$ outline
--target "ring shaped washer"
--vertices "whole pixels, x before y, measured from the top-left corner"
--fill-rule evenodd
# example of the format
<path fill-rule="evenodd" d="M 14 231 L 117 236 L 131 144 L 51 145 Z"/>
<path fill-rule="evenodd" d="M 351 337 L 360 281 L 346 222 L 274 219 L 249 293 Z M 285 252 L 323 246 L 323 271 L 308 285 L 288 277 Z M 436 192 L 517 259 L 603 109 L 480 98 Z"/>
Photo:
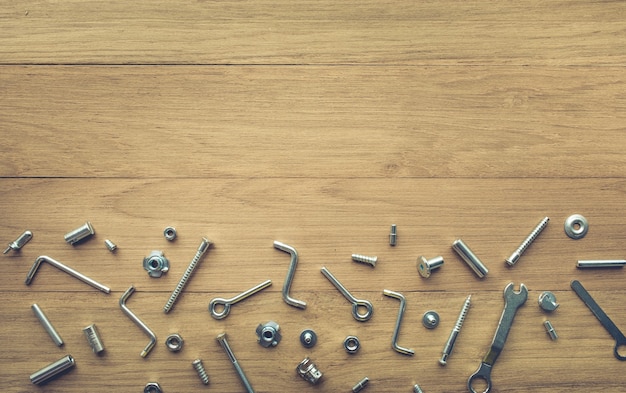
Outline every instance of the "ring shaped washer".
<path fill-rule="evenodd" d="M 565 233 L 571 238 L 576 240 L 583 238 L 587 234 L 589 226 L 587 219 L 583 216 L 579 214 L 575 214 L 568 217 L 565 222 L 564 227 Z"/>

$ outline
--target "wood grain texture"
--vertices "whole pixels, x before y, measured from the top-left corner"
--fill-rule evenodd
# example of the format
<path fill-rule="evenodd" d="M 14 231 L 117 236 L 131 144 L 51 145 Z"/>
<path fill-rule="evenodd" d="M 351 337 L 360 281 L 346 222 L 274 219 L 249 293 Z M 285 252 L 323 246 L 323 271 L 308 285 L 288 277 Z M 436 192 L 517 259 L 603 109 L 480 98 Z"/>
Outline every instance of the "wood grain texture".
<path fill-rule="evenodd" d="M 619 1 L 528 1 L 495 3 L 486 1 L 287 1 L 283 0 L 143 2 L 54 1 L 2 2 L 0 13 L 0 238 L 7 244 L 28 228 L 35 236 L 21 251 L 4 254 L 0 293 L 0 340 L 4 345 L 0 371 L 2 392 L 140 392 L 148 381 L 159 381 L 165 393 L 194 391 L 241 392 L 241 383 L 215 338 L 222 330 L 229 333 L 231 346 L 257 392 L 343 392 L 367 375 L 371 381 L 365 392 L 409 392 L 417 382 L 426 393 L 466 391 L 466 382 L 488 350 L 503 307 L 502 290 L 508 282 L 525 283 L 531 291 L 526 305 L 520 309 L 503 352 L 493 370 L 494 392 L 626 392 L 625 364 L 612 357 L 614 341 L 570 288 L 571 279 L 579 279 L 617 325 L 626 332 L 624 270 L 577 270 L 576 259 L 623 259 L 626 123 L 626 7 Z M 214 242 L 170 314 L 161 311 L 204 235 Z M 373 302 L 374 318 L 363 324 L 352 319 L 350 305 L 319 271 L 324 265 L 356 296 Z M 300 256 L 291 294 L 308 303 L 306 311 L 289 307 L 280 296 L 290 257 L 272 246 L 274 239 L 296 247 Z M 45 263 L 29 286 L 23 280 L 39 255 L 48 255 L 113 289 L 108 296 Z M 234 306 L 229 317 L 218 322 L 206 309 L 211 298 L 233 296 L 269 278 L 274 285 Z M 28 375 L 68 353 L 76 357 L 76 369 L 41 388 L 31 384 Z M 119 310 L 119 297 L 132 284 L 137 288 L 127 305 L 156 332 L 159 342 L 147 359 L 139 356 L 149 339 Z M 437 361 L 466 295 L 472 294 L 472 306 L 447 367 Z M 412 358 L 394 352 L 390 344 L 399 302 L 382 295 L 383 288 L 402 292 L 408 303 L 398 343 L 417 352 Z M 485 263 L 491 272 L 479 280 L 450 248 L 461 237 Z M 512 269 L 503 262 L 545 215 L 552 218 L 547 228 Z M 255 327 L 268 319 L 279 322 L 284 340 L 274 349 L 265 349 L 256 343 Z M 141 260 L 153 250 L 164 250 L 172 269 L 160 279 L 149 278 Z M 575 242 L 563 233 L 563 221 L 573 213 L 583 214 L 591 222 L 588 236 Z M 297 377 L 294 367 L 309 355 L 324 373 L 323 383 L 314 387 Z M 38 302 L 66 342 L 63 348 L 55 347 L 29 308 Z M 81 330 L 92 322 L 98 325 L 107 351 L 100 358 L 91 352 Z M 65 243 L 62 235 L 90 220 L 97 235 L 76 247 Z M 416 274 L 418 256 L 444 256 L 445 265 L 426 280 Z M 554 291 L 561 306 L 551 315 L 540 310 L 536 299 L 544 290 Z M 165 336 L 176 331 L 186 339 L 183 351 L 175 354 L 164 348 Z M 299 333 L 309 327 L 319 334 L 318 346 L 308 350 L 299 345 Z M 435 309 L 442 316 L 439 328 L 427 331 L 420 322 L 424 311 Z M 347 335 L 358 335 L 363 346 L 357 355 L 347 355 L 341 345 Z M 202 357 L 212 383 L 204 388 L 190 364 Z M 351 253 L 379 256 L 376 268 L 351 262 Z M 551 342 L 541 323 L 549 317 L 561 338 Z M 180 233 L 175 242 L 166 242 L 161 231 L 170 224 Z M 389 224 L 398 224 L 398 246 L 388 246 Z M 114 255 L 105 249 L 104 238 L 120 246 Z"/>

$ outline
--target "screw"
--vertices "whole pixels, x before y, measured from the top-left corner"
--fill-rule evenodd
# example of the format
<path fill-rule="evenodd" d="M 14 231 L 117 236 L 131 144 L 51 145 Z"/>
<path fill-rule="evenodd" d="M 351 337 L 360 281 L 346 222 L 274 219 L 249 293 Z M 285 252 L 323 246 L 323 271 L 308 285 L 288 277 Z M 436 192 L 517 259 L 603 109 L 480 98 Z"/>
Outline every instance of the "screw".
<path fill-rule="evenodd" d="M 369 378 L 367 377 L 365 377 L 353 387 L 352 390 L 353 393 L 357 393 L 364 389 L 367 385 L 369 382 Z"/>
<path fill-rule="evenodd" d="M 106 247 L 110 252 L 114 252 L 117 248 L 117 245 L 110 240 L 106 238 L 104 242 Z"/>
<path fill-rule="evenodd" d="M 440 268 L 444 264 L 444 260 L 442 256 L 438 256 L 434 258 L 430 259 L 426 259 L 423 255 L 418 258 L 418 271 L 421 276 L 425 278 L 429 278 L 433 270 Z"/>
<path fill-rule="evenodd" d="M 533 230 L 526 238 L 516 250 L 506 259 L 506 263 L 510 266 L 512 266 L 518 261 L 521 256 L 536 238 L 546 227 L 549 221 L 549 217 L 545 217 Z"/>
<path fill-rule="evenodd" d="M 465 318 L 470 308 L 470 304 L 471 294 L 466 299 L 460 312 L 457 320 L 446 343 L 442 352 L 442 356 L 439 362 L 442 366 L 445 366 L 447 362 L 447 359 L 450 355 L 453 349 L 456 340 L 459 333 L 461 329 Z"/>
<path fill-rule="evenodd" d="M 538 299 L 539 306 L 545 311 L 551 312 L 552 311 L 556 310 L 557 309 L 559 305 L 556 301 L 556 297 L 552 292 L 546 291 L 542 293 L 541 293 Z"/>
<path fill-rule="evenodd" d="M 21 249 L 27 242 L 31 240 L 33 235 L 32 232 L 27 230 L 28 231 L 23 232 L 16 240 L 11 243 L 9 243 L 8 247 L 4 250 L 3 254 L 7 253 L 11 250 L 17 251 Z"/>
<path fill-rule="evenodd" d="M 390 230 L 389 240 L 389 244 L 392 246 L 396 246 L 397 242 L 397 228 L 396 224 L 392 224 Z"/>
<path fill-rule="evenodd" d="M 308 329 L 301 332 L 300 338 L 301 344 L 306 348 L 310 348 L 314 346 L 316 344 L 317 340 L 317 336 L 315 332 L 312 330 Z"/>
<path fill-rule="evenodd" d="M 423 393 L 423 392 L 419 385 L 417 384 L 415 384 L 413 388 L 414 393 Z"/>
<path fill-rule="evenodd" d="M 196 254 L 188 266 L 185 272 L 174 290 L 171 295 L 169 299 L 164 307 L 164 312 L 167 313 L 171 310 L 178 297 L 184 288 L 200 260 L 212 243 L 207 239 L 203 238 L 201 243 L 197 250 Z"/>
<path fill-rule="evenodd" d="M 192 365 L 196 371 L 199 377 L 204 385 L 208 385 L 209 383 L 209 378 L 201 359 L 197 359 L 192 362 Z"/>
<path fill-rule="evenodd" d="M 548 334 L 553 341 L 559 338 L 554 328 L 549 320 L 545 320 L 543 324 Z"/>
<path fill-rule="evenodd" d="M 216 339 L 220 344 L 224 350 L 227 354 L 234 367 L 244 386 L 248 393 L 254 393 L 254 391 L 237 360 L 234 355 L 228 343 L 227 339 L 227 335 L 225 332 L 218 335 Z"/>
<path fill-rule="evenodd" d="M 427 311 L 423 316 L 422 321 L 424 326 L 429 329 L 433 329 L 437 327 L 439 323 L 440 319 L 440 318 L 437 312 L 433 311 Z"/>
<path fill-rule="evenodd" d="M 368 256 L 357 254 L 352 254 L 352 261 L 368 264 L 374 268 L 377 262 L 377 257 L 375 256 Z"/>

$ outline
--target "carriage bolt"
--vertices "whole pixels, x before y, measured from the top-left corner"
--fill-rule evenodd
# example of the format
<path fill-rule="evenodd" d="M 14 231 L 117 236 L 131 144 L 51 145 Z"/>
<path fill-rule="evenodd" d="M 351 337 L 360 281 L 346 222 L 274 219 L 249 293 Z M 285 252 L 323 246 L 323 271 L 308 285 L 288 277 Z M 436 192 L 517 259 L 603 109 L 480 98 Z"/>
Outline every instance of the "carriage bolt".
<path fill-rule="evenodd" d="M 66 356 L 54 362 L 32 374 L 30 377 L 31 382 L 36 385 L 42 385 L 59 376 L 71 368 L 75 366 L 75 362 L 74 358 L 70 355 L 66 355 Z"/>
<path fill-rule="evenodd" d="M 86 222 L 85 224 L 74 230 L 68 233 L 64 236 L 66 243 L 73 245 L 95 234 L 95 232 L 90 222 Z"/>
<path fill-rule="evenodd" d="M 209 248 L 212 243 L 207 238 L 203 238 L 199 247 L 198 248 L 196 253 L 180 280 L 164 307 L 164 312 L 167 313 L 171 310 L 188 281 L 198 264 L 201 258 Z"/>
<path fill-rule="evenodd" d="M 37 304 L 33 304 L 31 307 L 34 313 L 41 323 L 44 328 L 51 338 L 54 343 L 59 347 L 63 345 L 64 343 L 62 339 L 41 308 Z"/>
<path fill-rule="evenodd" d="M 11 243 L 9 243 L 7 248 L 4 250 L 3 254 L 7 253 L 11 250 L 17 251 L 21 249 L 25 244 L 31 240 L 33 235 L 32 232 L 27 230 L 28 231 L 23 232 L 16 240 Z"/>
<path fill-rule="evenodd" d="M 454 326 L 446 343 L 442 352 L 442 356 L 439 362 L 444 367 L 447 363 L 447 359 L 451 354 L 455 344 L 458 334 L 459 334 L 466 316 L 470 308 L 470 304 L 471 294 L 466 299 L 463 305 L 456 322 Z"/>
<path fill-rule="evenodd" d="M 472 251 L 461 239 L 457 239 L 452 246 L 453 250 L 459 255 L 474 272 L 479 278 L 482 278 L 488 274 L 488 270 L 485 266 L 480 260 Z"/>
<path fill-rule="evenodd" d="M 227 340 L 227 334 L 224 332 L 218 335 L 216 339 L 222 347 L 228 356 L 244 386 L 247 392 L 248 393 L 255 393 L 240 365 L 239 364 L 230 347 Z"/>
<path fill-rule="evenodd" d="M 506 263 L 510 266 L 513 266 L 530 245 L 537 237 L 546 227 L 549 221 L 549 217 L 545 217 L 532 231 L 515 251 L 506 259 Z"/>
<path fill-rule="evenodd" d="M 440 268 L 444 264 L 444 260 L 442 256 L 438 256 L 432 259 L 428 259 L 421 255 L 418 259 L 418 271 L 421 276 L 425 278 L 429 278 L 433 270 Z"/>

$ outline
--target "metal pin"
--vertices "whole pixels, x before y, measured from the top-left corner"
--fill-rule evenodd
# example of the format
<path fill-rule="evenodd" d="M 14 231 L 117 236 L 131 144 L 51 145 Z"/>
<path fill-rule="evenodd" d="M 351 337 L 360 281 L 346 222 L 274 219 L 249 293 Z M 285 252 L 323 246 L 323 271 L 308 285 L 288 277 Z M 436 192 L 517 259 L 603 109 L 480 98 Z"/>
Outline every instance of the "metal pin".
<path fill-rule="evenodd" d="M 248 393 L 255 393 L 240 365 L 239 364 L 230 347 L 227 340 L 227 334 L 224 332 L 217 336 L 217 340 L 224 350 L 228 356 L 245 388 Z"/>
<path fill-rule="evenodd" d="M 352 303 L 352 314 L 355 319 L 360 322 L 364 322 L 368 320 L 372 317 L 373 311 L 373 307 L 370 301 L 355 298 L 324 266 L 321 270 L 321 272 L 340 292 L 346 299 Z M 359 308 L 361 307 L 365 308 L 365 312 L 363 314 L 359 313 Z"/>
<path fill-rule="evenodd" d="M 389 238 L 389 242 L 390 246 L 396 246 L 397 242 L 397 228 L 396 224 L 392 224 L 390 230 Z"/>
<path fill-rule="evenodd" d="M 101 354 L 105 350 L 99 333 L 97 329 L 95 324 L 91 324 L 83 329 L 86 338 L 93 352 L 97 355 Z"/>
<path fill-rule="evenodd" d="M 19 250 L 27 243 L 31 240 L 33 235 L 32 232 L 27 230 L 22 233 L 16 240 L 11 243 L 9 243 L 7 248 L 4 250 L 3 254 L 7 253 L 11 250 L 17 251 Z"/>
<path fill-rule="evenodd" d="M 442 352 L 442 356 L 439 362 L 444 367 L 447 363 L 447 359 L 451 354 L 455 344 L 458 334 L 459 334 L 466 316 L 470 308 L 470 304 L 471 294 L 466 299 L 463 305 L 456 322 L 446 343 Z"/>
<path fill-rule="evenodd" d="M 141 358 L 146 357 L 153 348 L 157 342 L 157 338 L 153 331 L 140 319 L 127 307 L 125 303 L 129 297 L 133 294 L 135 290 L 134 286 L 131 285 L 124 293 L 119 300 L 119 304 L 123 312 L 146 334 L 150 337 L 150 341 L 141 353 Z"/>
<path fill-rule="evenodd" d="M 558 336 L 554 328 L 549 320 L 545 320 L 543 324 L 548 334 L 553 341 L 558 339 Z"/>
<path fill-rule="evenodd" d="M 208 385 L 209 383 L 209 378 L 201 359 L 195 359 L 192 363 L 192 365 L 196 371 L 199 377 L 204 385 Z"/>
<path fill-rule="evenodd" d="M 546 227 L 549 221 L 549 217 L 545 217 L 532 231 L 515 251 L 506 259 L 506 263 L 510 266 L 512 266 L 518 261 L 521 256 L 536 238 Z"/>
<path fill-rule="evenodd" d="M 117 248 L 117 245 L 110 240 L 106 238 L 104 242 L 106 247 L 110 252 L 114 252 Z"/>
<path fill-rule="evenodd" d="M 59 347 L 63 345 L 64 343 L 62 339 L 41 308 L 36 304 L 32 304 L 31 308 L 38 319 L 54 343 Z"/>
<path fill-rule="evenodd" d="M 377 262 L 377 256 L 367 256 L 359 254 L 352 254 L 352 257 L 351 255 L 353 261 L 368 264 L 374 268 Z"/>
<path fill-rule="evenodd" d="M 357 393 L 361 391 L 366 387 L 369 382 L 369 378 L 367 377 L 365 377 L 355 385 L 354 386 L 352 389 L 352 391 L 353 393 Z"/>
<path fill-rule="evenodd" d="M 46 262 L 55 267 L 76 278 L 101 291 L 106 293 L 110 293 L 110 288 L 103 285 L 97 282 L 69 267 L 47 256 L 39 256 L 35 261 L 33 265 L 27 275 L 25 282 L 26 285 L 30 285 L 38 269 L 42 262 Z"/>
<path fill-rule="evenodd" d="M 86 238 L 95 234 L 95 232 L 90 222 L 86 222 L 85 224 L 74 230 L 68 233 L 64 237 L 66 242 L 72 245 L 77 243 Z"/>
<path fill-rule="evenodd" d="M 622 267 L 626 264 L 626 260 L 577 260 L 577 268 L 609 268 Z"/>
<path fill-rule="evenodd" d="M 400 293 L 385 289 L 383 291 L 383 295 L 397 299 L 400 301 L 400 306 L 394 331 L 392 338 L 392 348 L 396 351 L 402 354 L 411 356 L 414 355 L 414 350 L 405 348 L 398 345 L 397 341 L 403 316 L 406 306 L 406 300 L 404 296 Z"/>
<path fill-rule="evenodd" d="M 274 241 L 273 246 L 277 249 L 290 254 L 291 257 L 290 264 L 288 271 L 282 290 L 282 296 L 284 301 L 289 305 L 302 309 L 306 309 L 306 302 L 292 298 L 290 295 L 290 290 L 295 273 L 298 261 L 298 254 L 295 248 L 283 243 L 278 241 Z"/>
<path fill-rule="evenodd" d="M 461 239 L 457 239 L 452 245 L 453 250 L 459 255 L 474 272 L 479 278 L 482 278 L 488 274 L 488 270 L 485 266 L 480 260 L 472 251 Z"/>
<path fill-rule="evenodd" d="M 30 377 L 31 382 L 36 385 L 42 385 L 59 376 L 66 371 L 75 366 L 74 358 L 70 355 L 66 355 L 66 356 L 54 362 L 34 373 Z"/>
<path fill-rule="evenodd" d="M 240 294 L 234 297 L 229 299 L 219 298 L 215 298 L 210 301 L 209 306 L 209 311 L 212 317 L 219 320 L 225 318 L 230 313 L 231 306 L 251 296 L 268 287 L 272 284 L 271 280 L 267 280 L 263 282 L 252 288 L 247 290 Z M 219 312 L 215 309 L 219 306 L 223 306 L 223 310 Z"/>
<path fill-rule="evenodd" d="M 178 297 L 184 288 L 187 282 L 197 266 L 201 258 L 209 248 L 212 243 L 206 238 L 203 238 L 199 247 L 198 248 L 196 253 L 180 280 L 164 307 L 164 312 L 167 313 L 171 310 L 175 303 Z"/>

